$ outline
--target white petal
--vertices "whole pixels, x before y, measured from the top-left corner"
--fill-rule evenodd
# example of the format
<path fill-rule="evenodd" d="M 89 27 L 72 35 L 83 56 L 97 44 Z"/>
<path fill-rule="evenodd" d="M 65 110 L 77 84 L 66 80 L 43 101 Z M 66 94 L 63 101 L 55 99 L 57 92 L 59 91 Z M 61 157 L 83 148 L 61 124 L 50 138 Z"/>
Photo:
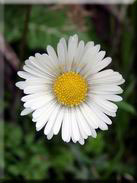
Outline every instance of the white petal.
<path fill-rule="evenodd" d="M 76 108 L 76 115 L 77 123 L 80 123 L 80 126 L 82 126 L 83 130 L 86 134 L 88 136 L 92 135 L 91 134 L 91 131 L 89 126 L 87 122 L 81 113 L 80 109 L 78 108 Z"/>
<path fill-rule="evenodd" d="M 50 117 L 48 122 L 44 130 L 44 134 L 46 135 L 49 134 L 56 120 L 60 107 L 60 105 L 57 105 L 54 111 L 51 115 L 51 117 Z"/>
<path fill-rule="evenodd" d="M 102 60 L 105 56 L 106 52 L 105 51 L 101 51 L 97 54 L 97 58 L 96 58 L 98 62 Z"/>
<path fill-rule="evenodd" d="M 50 88 L 50 86 L 42 84 L 43 85 L 29 86 L 25 87 L 24 92 L 26 94 L 31 94 L 36 93 L 40 91 L 41 92 L 45 92 L 46 94 L 50 94 L 51 93 Z"/>
<path fill-rule="evenodd" d="M 70 111 L 71 112 L 69 108 L 68 109 L 68 124 L 69 122 L 68 129 L 68 135 L 66 141 L 67 143 L 70 142 L 72 133 L 72 123 L 70 115 Z"/>
<path fill-rule="evenodd" d="M 122 97 L 117 95 L 110 95 L 112 94 L 108 95 L 107 94 L 105 95 L 99 95 L 99 97 L 101 97 L 103 99 L 116 102 L 122 101 Z"/>
<path fill-rule="evenodd" d="M 80 64 L 80 61 L 83 55 L 84 49 L 84 41 L 80 41 L 77 49 L 76 52 L 74 59 L 75 63 L 76 63 L 76 67 L 75 68 L 76 72 L 79 72 L 79 70 L 82 66 L 82 64 Z"/>
<path fill-rule="evenodd" d="M 120 94 L 124 92 L 123 91 L 121 88 L 119 91 L 103 91 L 95 90 L 91 90 L 89 94 L 92 93 L 90 94 L 99 95 L 108 95 L 112 94 L 112 95 L 116 94 Z"/>
<path fill-rule="evenodd" d="M 45 74 L 37 69 L 33 67 L 24 65 L 23 67 L 23 71 L 24 70 L 29 73 L 36 77 L 38 77 L 45 78 Z"/>
<path fill-rule="evenodd" d="M 41 116 L 40 117 L 37 121 L 36 126 L 36 130 L 38 131 L 42 129 L 46 124 L 51 116 L 56 107 L 57 103 L 56 105 L 52 105 L 49 109 L 48 108 L 46 112 L 45 110 L 45 113 Z"/>
<path fill-rule="evenodd" d="M 54 63 L 53 62 L 51 58 L 49 58 L 51 57 L 46 54 L 42 54 L 40 60 L 39 61 L 41 65 L 47 74 L 54 77 L 57 76 L 60 71 L 58 65 Z"/>
<path fill-rule="evenodd" d="M 39 98 L 44 97 L 47 95 L 45 92 L 38 92 L 38 93 L 27 95 L 21 98 L 21 101 L 25 102 L 29 101 L 33 99 L 35 99 L 41 97 Z"/>
<path fill-rule="evenodd" d="M 91 100 L 95 101 L 99 103 L 101 104 L 99 105 L 101 105 L 108 110 L 113 111 L 111 112 L 116 112 L 118 108 L 117 105 L 109 101 L 105 100 L 104 101 L 101 97 L 100 98 L 98 94 L 98 96 L 96 95 L 92 96 L 94 95 L 90 96 Z"/>
<path fill-rule="evenodd" d="M 89 111 L 89 109 L 86 104 L 82 104 L 80 107 L 82 113 L 85 118 L 90 126 L 92 127 L 90 128 L 97 129 L 98 127 L 98 126 L 95 116 L 92 116 Z"/>
<path fill-rule="evenodd" d="M 80 144 L 83 145 L 84 145 L 84 139 L 82 137 L 79 141 Z"/>
<path fill-rule="evenodd" d="M 22 90 L 26 87 L 26 85 L 25 81 L 21 81 L 19 82 L 18 82 L 14 85 L 17 85 L 15 86 Z"/>
<path fill-rule="evenodd" d="M 111 69 L 108 69 L 101 71 L 92 75 L 91 75 L 89 79 L 91 80 L 92 78 L 92 80 L 97 79 L 102 79 L 102 77 L 107 77 L 112 75 L 113 77 L 114 71 Z"/>
<path fill-rule="evenodd" d="M 95 91 L 94 92 L 98 91 L 101 92 L 101 91 L 106 92 L 110 92 L 111 95 L 111 92 L 119 93 L 120 91 L 120 93 L 124 91 L 120 88 L 122 87 L 117 86 L 112 84 L 113 85 L 107 85 L 103 84 L 105 85 L 91 85 L 91 92 Z"/>
<path fill-rule="evenodd" d="M 75 55 L 76 53 L 77 46 L 78 42 L 78 36 L 76 35 L 72 36 L 74 37 L 70 37 L 70 39 L 68 41 L 68 62 L 67 66 L 68 65 L 67 69 L 69 70 L 67 71 L 70 71 L 72 67 L 72 63 Z"/>
<path fill-rule="evenodd" d="M 72 140 L 75 144 L 77 142 L 74 138 L 72 134 Z"/>
<path fill-rule="evenodd" d="M 126 82 L 125 81 L 123 78 L 120 80 L 115 84 L 120 85 Z"/>
<path fill-rule="evenodd" d="M 119 83 L 123 82 L 123 80 L 122 76 L 118 73 L 114 72 L 108 75 L 103 74 L 105 75 L 103 75 L 100 71 L 99 73 L 92 75 L 91 76 L 90 78 L 89 76 L 88 83 L 93 85 L 106 84 L 112 84 L 119 85 Z M 100 75 L 98 74 L 101 73 Z"/>
<path fill-rule="evenodd" d="M 93 138 L 96 138 L 97 135 L 96 130 L 91 128 L 91 134 Z"/>
<path fill-rule="evenodd" d="M 27 115 L 33 112 L 34 111 L 30 108 L 25 108 L 21 113 L 20 115 L 22 116 Z"/>
<path fill-rule="evenodd" d="M 40 99 L 40 97 L 35 99 L 33 99 L 25 103 L 24 102 L 24 107 L 30 107 L 31 109 L 35 109 L 34 110 L 39 108 L 43 106 L 47 103 L 53 100 L 54 98 L 54 96 L 50 95 L 46 95 L 45 97 L 41 97 Z"/>
<path fill-rule="evenodd" d="M 54 60 L 57 65 L 59 63 L 56 52 L 55 51 L 53 47 L 49 45 L 48 44 L 47 49 L 48 55 L 52 58 L 53 62 Z"/>
<path fill-rule="evenodd" d="M 87 43 L 84 48 L 83 54 L 81 60 L 81 62 L 85 62 L 85 59 L 84 58 L 86 57 L 87 53 L 91 52 L 91 51 L 94 47 L 94 43 L 95 42 L 91 41 Z"/>
<path fill-rule="evenodd" d="M 109 111 L 111 110 L 109 108 L 109 110 L 105 108 L 105 107 L 100 104 L 100 102 L 89 98 L 88 100 L 89 100 L 91 104 L 93 103 L 96 107 L 98 109 L 104 113 L 110 116 L 115 117 L 116 116 L 116 112 Z"/>
<path fill-rule="evenodd" d="M 72 129 L 72 138 L 75 140 L 73 141 L 78 141 L 80 139 L 80 135 L 78 126 L 75 115 L 75 109 L 70 109 L 70 113 L 72 124 L 71 122 L 72 127 L 71 125 Z"/>
<path fill-rule="evenodd" d="M 25 91 L 25 93 L 28 94 L 30 93 L 26 93 L 26 92 L 30 92 L 28 91 L 28 87 L 30 90 L 31 86 L 34 90 L 34 87 L 36 90 L 37 87 L 41 87 L 43 90 L 43 86 L 45 91 L 45 88 L 51 88 L 52 87 L 50 81 L 49 83 L 47 82 L 48 83 L 44 82 L 46 83 L 42 82 L 44 83 L 40 82 L 26 81 L 28 80 L 25 81 L 21 81 L 17 83 L 16 82 L 16 86 Z M 37 93 L 37 90 L 36 91 Z"/>
<path fill-rule="evenodd" d="M 45 78 L 31 77 L 33 78 L 26 79 L 26 83 L 34 83 L 38 84 L 36 83 L 43 84 L 51 84 L 53 82 L 53 78 L 50 78 L 50 77 L 46 79 Z"/>
<path fill-rule="evenodd" d="M 24 81 L 25 83 L 25 85 L 24 90 L 25 88 L 25 87 L 30 86 L 35 86 L 40 85 L 51 86 L 53 82 L 53 80 L 51 79 L 36 79 L 34 80 L 28 80 Z"/>
<path fill-rule="evenodd" d="M 88 50 L 93 48 L 94 46 L 94 42 L 92 41 L 90 41 L 86 43 L 84 52 L 86 53 L 84 53 L 85 55 Z"/>
<path fill-rule="evenodd" d="M 99 123 L 99 128 L 102 130 L 108 130 L 108 128 L 107 124 L 101 121 Z"/>
<path fill-rule="evenodd" d="M 100 45 L 93 46 L 91 45 L 88 49 L 84 55 L 84 57 L 83 57 L 81 62 L 86 65 L 85 66 L 85 68 L 84 66 L 80 72 L 81 74 L 86 76 L 87 73 L 91 71 L 89 69 L 90 67 L 92 71 L 94 65 L 94 67 L 96 66 L 98 61 L 97 58 L 98 52 L 100 48 Z"/>
<path fill-rule="evenodd" d="M 82 59 L 82 62 L 87 64 L 89 68 L 89 64 L 91 67 L 92 64 L 96 65 L 98 61 L 96 57 L 97 57 L 99 49 L 100 49 L 100 45 L 93 46 L 92 43 L 90 47 L 89 45 L 89 47 L 86 51 Z"/>
<path fill-rule="evenodd" d="M 26 72 L 22 71 L 18 71 L 17 73 L 19 77 L 20 76 L 22 78 L 27 80 L 28 81 L 34 81 L 32 80 L 36 81 L 34 80 L 41 81 L 45 81 L 46 77 L 46 76 L 43 78 L 41 78 L 37 76 L 35 76 Z"/>
<path fill-rule="evenodd" d="M 32 115 L 34 119 L 36 119 L 45 114 L 52 106 L 56 104 L 56 100 L 51 100 L 53 101 L 48 102 L 42 107 L 38 109 L 35 110 Z"/>
<path fill-rule="evenodd" d="M 80 72 L 85 75 L 86 79 L 89 75 L 93 74 L 92 75 L 100 71 L 106 67 L 111 63 L 112 59 L 110 57 L 106 57 L 106 58 L 96 64 L 92 64 L 92 68 L 91 66 L 89 70 L 89 66 L 85 67 L 87 68 L 83 70 Z"/>
<path fill-rule="evenodd" d="M 31 107 L 31 106 L 36 104 L 37 106 L 38 103 L 43 101 L 44 102 L 45 100 L 46 103 L 53 99 L 53 96 L 51 95 L 46 94 L 46 93 L 42 95 L 37 96 L 37 92 L 36 94 L 26 95 L 28 96 L 23 97 L 23 101 L 25 97 L 25 99 L 26 101 L 24 105 L 26 107 Z"/>
<path fill-rule="evenodd" d="M 108 124 L 112 124 L 112 123 L 111 119 L 106 116 L 108 115 L 106 115 L 100 110 L 96 107 L 97 106 L 93 104 L 95 103 L 92 103 L 88 102 L 88 104 L 90 107 L 98 117 L 99 119 Z"/>
<path fill-rule="evenodd" d="M 41 55 L 37 58 L 33 57 L 29 57 L 29 58 L 30 59 L 25 61 L 26 66 L 35 71 L 36 72 L 44 74 L 44 78 L 50 78 L 53 76 L 51 75 L 53 74 L 49 73 L 49 69 L 46 67 L 47 68 L 43 67 L 43 60 L 41 63 L 41 58 L 44 56 Z"/>
<path fill-rule="evenodd" d="M 98 127 L 102 130 L 107 130 L 108 128 L 106 124 L 99 119 L 92 109 L 93 108 L 88 108 L 90 107 L 86 104 L 82 105 L 86 108 L 85 109 L 87 112 L 88 113 L 92 116 L 92 120 L 91 123 L 94 119 L 94 122 L 97 126 Z"/>
<path fill-rule="evenodd" d="M 62 125 L 62 138 L 64 141 L 68 141 L 69 143 L 70 139 L 70 125 L 69 114 L 69 110 L 67 107 L 64 112 L 64 117 Z"/>
<path fill-rule="evenodd" d="M 52 129 L 48 135 L 47 134 L 47 139 L 50 140 L 53 136 L 53 132 Z"/>
<path fill-rule="evenodd" d="M 65 54 L 64 47 L 62 43 L 63 42 L 59 42 L 57 46 L 57 50 L 58 56 L 60 66 L 64 71 L 65 61 Z"/>
<path fill-rule="evenodd" d="M 57 135 L 61 127 L 62 122 L 64 117 L 64 108 L 63 106 L 60 110 L 55 123 L 53 127 L 53 132 L 56 136 Z"/>
<path fill-rule="evenodd" d="M 50 101 L 50 102 L 46 104 L 40 108 L 35 110 L 35 112 L 34 111 L 32 115 L 33 117 L 33 121 L 38 122 L 45 121 L 45 116 L 47 116 L 48 110 L 49 112 L 52 108 L 56 108 L 53 106 L 56 106 L 56 102 L 54 102 Z M 38 113 L 35 113 L 36 111 Z M 34 115 L 35 114 L 35 117 Z"/>
<path fill-rule="evenodd" d="M 81 136 L 83 139 L 87 139 L 88 137 L 88 135 L 86 134 L 82 124 L 78 119 L 77 115 L 78 115 L 76 112 L 76 118 L 77 122 L 80 132 Z"/>
<path fill-rule="evenodd" d="M 17 74 L 18 76 L 24 79 L 28 79 L 32 77 L 33 78 L 35 78 L 35 76 L 33 76 L 30 74 L 26 72 L 22 71 L 18 71 Z"/>
<path fill-rule="evenodd" d="M 39 64 L 44 68 L 48 68 L 50 71 L 54 71 L 52 70 L 56 64 L 55 63 L 53 59 L 51 59 L 51 58 L 48 54 L 44 53 L 45 54 L 37 55 L 36 54 L 37 60 L 38 62 L 39 60 Z"/>
<path fill-rule="evenodd" d="M 88 103 L 87 106 L 90 108 L 88 109 L 93 119 L 93 117 L 94 117 L 98 126 L 101 130 L 108 130 L 108 126 L 105 124 L 106 123 L 101 120 L 103 119 L 99 120 L 101 119 L 99 118 L 97 114 L 96 116 L 95 109 L 94 111 L 92 107 L 89 107 Z"/>
<path fill-rule="evenodd" d="M 63 50 L 62 51 L 64 55 L 64 70 L 66 73 L 67 69 L 67 57 L 68 59 L 67 47 L 66 40 L 63 38 L 61 38 L 60 41 L 63 45 Z"/>
<path fill-rule="evenodd" d="M 92 74 L 97 72 L 103 69 L 109 65 L 111 63 L 112 59 L 110 57 L 106 57 L 106 58 L 97 64 L 95 69 L 93 69 L 94 71 L 93 70 Z"/>

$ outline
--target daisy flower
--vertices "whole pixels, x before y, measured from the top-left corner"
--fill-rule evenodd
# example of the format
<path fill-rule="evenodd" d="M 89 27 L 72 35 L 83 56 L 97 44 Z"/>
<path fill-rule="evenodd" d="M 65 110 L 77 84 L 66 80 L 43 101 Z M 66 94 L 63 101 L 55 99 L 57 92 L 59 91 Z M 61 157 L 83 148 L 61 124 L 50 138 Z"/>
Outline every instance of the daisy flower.
<path fill-rule="evenodd" d="M 119 85 L 123 84 L 124 80 L 121 74 L 110 69 L 103 70 L 111 63 L 112 59 L 109 57 L 104 58 L 106 51 L 100 51 L 100 45 L 94 45 L 94 42 L 89 42 L 85 44 L 84 41 L 78 41 L 78 36 L 74 35 L 69 38 L 68 43 L 63 37 L 59 42 L 57 46 L 57 54 L 52 46 L 47 46 L 47 53 L 41 54 L 37 53 L 33 56 L 29 57 L 29 59 L 25 61 L 23 68 L 24 71 L 19 71 L 18 75 L 25 80 L 16 83 L 16 86 L 23 90 L 25 96 L 22 97 L 21 101 L 23 101 L 25 109 L 21 113 L 22 116 L 32 113 L 32 120 L 36 125 L 36 130 L 38 131 L 44 128 L 44 134 L 50 139 L 61 131 L 62 138 L 65 142 L 69 142 L 72 140 L 74 143 L 79 142 L 80 144 L 84 144 L 84 140 L 88 138 L 88 136 L 96 137 L 96 129 L 107 130 L 112 121 L 108 116 L 115 117 L 118 106 L 112 102 L 117 102 L 122 100 L 122 96 L 117 95 L 122 93 L 123 91 Z"/>

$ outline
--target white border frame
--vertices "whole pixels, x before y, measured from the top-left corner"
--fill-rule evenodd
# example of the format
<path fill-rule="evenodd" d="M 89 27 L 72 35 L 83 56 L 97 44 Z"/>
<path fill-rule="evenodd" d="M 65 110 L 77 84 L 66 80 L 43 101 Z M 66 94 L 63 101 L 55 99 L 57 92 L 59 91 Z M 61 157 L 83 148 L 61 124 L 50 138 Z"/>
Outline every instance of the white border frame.
<path fill-rule="evenodd" d="M 2 35 L 4 32 L 4 4 L 21 4 L 19 5 L 28 4 L 98 4 L 96 5 L 103 4 L 111 4 L 115 5 L 119 4 L 128 5 L 132 4 L 136 1 L 134 0 L 0 0 L 0 30 Z M 3 108 L 2 108 L 0 112 L 0 126 L 1 130 L 0 139 L 0 147 L 1 147 L 0 151 L 1 161 L 3 169 L 3 170 L 0 170 L 0 179 L 3 178 L 4 178 L 4 123 Z M 2 73 L 0 73 L 0 101 L 3 101 L 4 103 L 4 96 L 3 98 L 4 90 L 4 72 Z M 2 45 L 2 46 L 4 50 L 4 45 Z M 4 68 L 4 65 L 3 63 L 2 67 Z M 4 63 L 4 60 L 3 62 Z M 1 67 L 1 64 L 0 66 Z"/>
<path fill-rule="evenodd" d="M 131 4 L 136 0 L 0 0 L 0 3 L 5 4 L 55 4 L 53 3 L 60 4 Z"/>

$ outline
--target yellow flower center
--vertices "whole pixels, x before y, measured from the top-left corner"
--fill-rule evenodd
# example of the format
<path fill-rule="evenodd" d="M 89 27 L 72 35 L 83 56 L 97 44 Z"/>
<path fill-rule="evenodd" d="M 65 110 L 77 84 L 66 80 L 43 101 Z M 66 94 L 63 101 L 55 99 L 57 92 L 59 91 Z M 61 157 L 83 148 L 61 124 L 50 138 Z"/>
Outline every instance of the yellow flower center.
<path fill-rule="evenodd" d="M 64 73 L 58 77 L 55 81 L 53 85 L 53 90 L 57 98 L 57 99 L 60 103 L 69 107 L 76 106 L 78 105 L 85 100 L 88 88 L 87 81 L 79 74 L 71 71 L 69 72 Z"/>

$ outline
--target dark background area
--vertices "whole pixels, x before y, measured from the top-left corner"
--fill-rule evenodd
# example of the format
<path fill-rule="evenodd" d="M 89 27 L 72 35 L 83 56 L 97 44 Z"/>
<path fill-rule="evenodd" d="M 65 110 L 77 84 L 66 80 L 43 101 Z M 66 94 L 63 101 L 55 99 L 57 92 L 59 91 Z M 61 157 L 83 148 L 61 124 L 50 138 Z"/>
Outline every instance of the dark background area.
<path fill-rule="evenodd" d="M 0 33 L 1 39 L 4 39 L 5 47 L 4 52 L 1 48 L 0 51 L 4 58 L 4 103 L 0 103 L 4 109 L 5 133 L 5 150 L 5 178 L 15 179 L 16 178 L 37 180 L 38 179 L 80 179 L 84 180 L 89 179 L 116 179 L 118 182 L 122 180 L 132 182 L 137 178 L 137 152 L 136 148 L 137 124 L 137 114 L 136 110 L 137 96 L 136 84 L 137 78 L 136 66 L 137 56 L 137 2 L 132 5 L 5 5 L 4 10 L 4 37 Z M 22 104 L 19 100 L 23 94 L 15 86 L 15 82 L 19 81 L 16 72 L 21 69 L 25 59 L 37 52 L 42 53 L 46 52 L 46 46 L 49 44 L 56 48 L 57 41 L 62 37 L 66 38 L 76 33 L 79 35 L 80 40 L 88 41 L 92 40 L 102 45 L 102 49 L 107 50 L 107 55 L 112 57 L 113 61 L 110 67 L 120 72 L 126 81 L 123 87 L 124 91 L 123 96 L 124 100 L 118 104 L 119 108 L 117 115 L 108 131 L 98 131 L 97 139 L 89 138 L 83 146 L 71 143 L 67 144 L 62 141 L 60 135 L 54 137 L 48 142 L 42 131 L 36 133 L 35 126 L 31 120 L 31 116 L 20 117 L 20 113 L 22 109 Z"/>

